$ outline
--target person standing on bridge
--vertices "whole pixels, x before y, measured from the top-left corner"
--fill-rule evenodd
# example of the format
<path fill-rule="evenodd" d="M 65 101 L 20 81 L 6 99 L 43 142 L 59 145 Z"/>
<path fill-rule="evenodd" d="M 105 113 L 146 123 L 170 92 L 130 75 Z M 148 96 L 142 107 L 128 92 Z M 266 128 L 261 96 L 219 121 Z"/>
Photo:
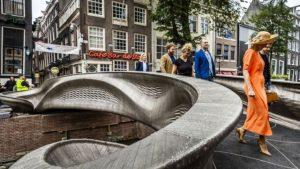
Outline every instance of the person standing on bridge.
<path fill-rule="evenodd" d="M 160 68 L 162 73 L 167 73 L 171 74 L 172 72 L 173 64 L 174 64 L 176 59 L 174 55 L 175 55 L 175 49 L 176 45 L 172 43 L 171 43 L 167 45 L 166 44 L 167 52 L 167 53 L 161 57 L 160 62 Z"/>
<path fill-rule="evenodd" d="M 260 55 L 261 55 L 263 59 L 265 64 L 264 68 L 264 72 L 263 75 L 264 73 L 265 83 L 265 87 L 268 92 L 270 90 L 271 82 L 270 66 L 269 57 L 268 55 L 270 51 L 270 49 L 272 46 L 272 44 L 267 44 L 266 47 L 265 47 L 260 51 Z"/>
<path fill-rule="evenodd" d="M 267 99 L 264 83 L 264 77 L 263 73 L 264 69 L 264 61 L 259 52 L 268 44 L 272 44 L 276 39 L 278 35 L 272 35 L 268 32 L 263 31 L 256 33 L 250 41 L 251 47 L 245 53 L 243 59 L 243 68 L 244 80 L 245 82 L 243 88 L 247 96 L 248 102 L 247 112 L 247 116 L 243 126 L 239 128 L 238 127 L 236 131 L 240 143 L 246 143 L 244 138 L 246 131 L 250 131 L 259 135 L 258 143 L 261 153 L 265 155 L 272 156 L 268 150 L 265 137 L 272 135 L 272 131 L 270 126 L 269 119 Z"/>
<path fill-rule="evenodd" d="M 146 54 L 141 54 L 140 59 L 136 64 L 136 71 L 148 72 L 149 70 L 149 64 L 147 62 L 147 58 Z"/>
<path fill-rule="evenodd" d="M 182 52 L 182 56 L 181 54 L 180 58 L 176 59 L 173 66 L 172 74 L 176 74 L 185 76 L 189 76 L 192 77 L 193 75 L 193 63 L 192 56 L 190 56 L 192 51 L 192 44 L 190 43 L 188 43 L 184 45 L 181 50 Z"/>
<path fill-rule="evenodd" d="M 194 66 L 196 77 L 196 78 L 200 78 L 206 80 L 212 81 L 216 74 L 215 71 L 215 66 L 212 55 L 211 54 L 209 51 L 209 47 L 208 40 L 206 39 L 202 39 L 201 44 L 201 49 L 195 53 L 195 55 L 194 62 L 195 62 Z"/>

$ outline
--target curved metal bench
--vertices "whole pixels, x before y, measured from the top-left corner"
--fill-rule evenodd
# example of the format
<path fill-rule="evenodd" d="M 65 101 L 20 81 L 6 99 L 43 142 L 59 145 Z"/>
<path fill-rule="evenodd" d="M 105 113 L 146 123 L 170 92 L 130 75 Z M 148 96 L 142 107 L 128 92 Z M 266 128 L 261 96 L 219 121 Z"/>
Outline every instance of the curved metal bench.
<path fill-rule="evenodd" d="M 0 100 L 16 109 L 25 109 L 29 111 L 41 113 L 51 109 L 72 109 L 89 110 L 101 112 L 108 112 L 126 116 L 146 124 L 158 130 L 150 136 L 123 149 L 99 158 L 95 160 L 74 165 L 68 168 L 127 168 L 133 169 L 146 168 L 208 168 L 212 167 L 212 153 L 219 142 L 227 136 L 237 123 L 242 111 L 242 103 L 239 97 L 228 89 L 220 85 L 210 82 L 188 77 L 152 73 L 122 72 L 117 73 L 110 72 L 108 73 L 76 75 L 52 79 L 45 82 L 40 88 L 25 92 L 5 94 L 0 95 Z M 28 154 L 12 166 L 12 168 L 17 168 L 30 161 L 37 156 L 40 156 L 38 163 L 46 168 L 57 168 L 58 166 L 51 165 L 46 161 L 47 157 L 44 151 L 52 147 L 47 145 Z"/>

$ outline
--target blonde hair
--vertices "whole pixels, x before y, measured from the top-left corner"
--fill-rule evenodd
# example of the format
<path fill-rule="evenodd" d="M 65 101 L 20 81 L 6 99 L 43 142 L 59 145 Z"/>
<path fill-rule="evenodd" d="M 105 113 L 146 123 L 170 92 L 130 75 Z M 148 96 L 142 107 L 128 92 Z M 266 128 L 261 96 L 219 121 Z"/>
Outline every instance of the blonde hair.
<path fill-rule="evenodd" d="M 191 43 L 187 43 L 182 47 L 181 52 L 184 53 L 188 51 L 191 52 L 192 51 L 192 47 L 193 47 Z"/>
<path fill-rule="evenodd" d="M 148 56 L 144 53 L 143 52 L 140 56 L 139 61 L 142 61 L 143 59 L 143 57 L 147 57 Z"/>

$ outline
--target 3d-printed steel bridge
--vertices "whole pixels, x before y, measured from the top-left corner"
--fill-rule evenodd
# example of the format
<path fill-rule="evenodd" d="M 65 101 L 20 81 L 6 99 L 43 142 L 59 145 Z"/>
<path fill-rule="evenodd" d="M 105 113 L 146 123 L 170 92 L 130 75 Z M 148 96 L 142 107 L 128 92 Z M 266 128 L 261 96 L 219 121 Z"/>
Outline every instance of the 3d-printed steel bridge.
<path fill-rule="evenodd" d="M 120 146 L 109 153 L 101 154 L 97 157 L 85 161 L 80 158 L 72 158 L 72 163 L 66 162 L 68 158 L 61 155 L 60 151 L 75 156 L 79 154 L 83 157 L 93 154 L 89 148 L 82 148 L 80 141 L 75 143 L 55 143 L 42 147 L 30 153 L 14 164 L 11 168 L 60 168 L 64 167 L 75 168 L 113 168 L 117 169 L 164 168 L 210 168 L 212 164 L 212 153 L 217 145 L 235 126 L 242 111 L 242 103 L 239 97 L 228 89 L 217 84 L 189 77 L 175 76 L 163 74 L 127 72 L 109 73 L 77 75 L 51 79 L 47 81 L 39 88 L 25 92 L 0 94 L 0 100 L 16 109 L 41 113 L 51 109 L 72 109 L 89 110 L 101 112 L 108 112 L 125 116 L 142 122 L 158 130 L 150 136 L 127 147 L 121 149 Z M 72 149 L 72 144 L 76 147 L 76 151 Z M 96 150 L 95 144 L 91 144 Z M 112 143 L 113 148 L 117 146 Z"/>

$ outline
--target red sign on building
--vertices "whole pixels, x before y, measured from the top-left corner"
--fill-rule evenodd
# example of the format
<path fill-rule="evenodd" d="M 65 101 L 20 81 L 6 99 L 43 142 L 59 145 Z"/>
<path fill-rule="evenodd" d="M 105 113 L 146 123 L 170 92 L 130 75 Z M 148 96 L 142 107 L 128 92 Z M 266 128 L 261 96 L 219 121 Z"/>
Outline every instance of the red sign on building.
<path fill-rule="evenodd" d="M 89 51 L 88 54 L 89 57 L 94 58 L 102 59 L 103 58 L 114 59 L 118 59 L 135 60 L 139 60 L 141 55 L 139 54 L 129 54 L 127 53 L 123 54 L 111 52 L 99 51 Z"/>

